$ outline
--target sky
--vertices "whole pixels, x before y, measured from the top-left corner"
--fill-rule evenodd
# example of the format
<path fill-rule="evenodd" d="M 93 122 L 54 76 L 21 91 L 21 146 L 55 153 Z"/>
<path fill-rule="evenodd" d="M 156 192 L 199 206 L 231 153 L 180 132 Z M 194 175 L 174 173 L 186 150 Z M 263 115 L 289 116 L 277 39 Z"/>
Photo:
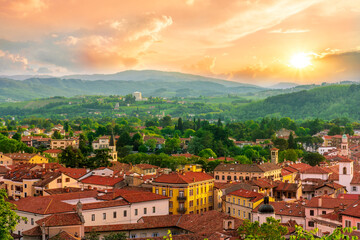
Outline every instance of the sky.
<path fill-rule="evenodd" d="M 128 70 L 152 69 L 166 71 L 174 71 L 221 78 L 235 81 L 259 84 L 266 84 L 278 82 L 295 82 L 300 84 L 355 80 L 360 80 L 360 0 L 171 0 L 101 0 L 0 0 L 0 75 L 44 74 L 58 76 L 72 74 L 113 73 Z"/>

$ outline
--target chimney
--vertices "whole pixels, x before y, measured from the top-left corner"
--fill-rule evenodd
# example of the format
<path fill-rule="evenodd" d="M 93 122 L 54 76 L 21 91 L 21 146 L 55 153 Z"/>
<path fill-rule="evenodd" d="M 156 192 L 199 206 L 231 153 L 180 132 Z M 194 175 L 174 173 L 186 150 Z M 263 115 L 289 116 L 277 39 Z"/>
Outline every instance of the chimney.
<path fill-rule="evenodd" d="M 318 206 L 321 207 L 322 205 L 322 198 L 320 196 L 318 199 Z"/>

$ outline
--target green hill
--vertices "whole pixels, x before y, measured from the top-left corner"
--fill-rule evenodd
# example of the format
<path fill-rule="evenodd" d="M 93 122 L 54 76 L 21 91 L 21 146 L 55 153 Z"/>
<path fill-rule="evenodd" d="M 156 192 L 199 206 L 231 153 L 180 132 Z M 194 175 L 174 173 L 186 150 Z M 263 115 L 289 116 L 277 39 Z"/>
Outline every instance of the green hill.
<path fill-rule="evenodd" d="M 324 119 L 333 119 L 339 117 L 346 117 L 358 120 L 360 119 L 360 109 L 359 105 L 360 99 L 360 85 L 336 85 L 314 88 L 314 89 L 285 94 L 269 97 L 264 100 L 252 103 L 237 109 L 238 114 L 236 115 L 238 119 L 254 119 L 269 116 L 289 117 L 295 119 L 315 118 L 318 117 Z"/>

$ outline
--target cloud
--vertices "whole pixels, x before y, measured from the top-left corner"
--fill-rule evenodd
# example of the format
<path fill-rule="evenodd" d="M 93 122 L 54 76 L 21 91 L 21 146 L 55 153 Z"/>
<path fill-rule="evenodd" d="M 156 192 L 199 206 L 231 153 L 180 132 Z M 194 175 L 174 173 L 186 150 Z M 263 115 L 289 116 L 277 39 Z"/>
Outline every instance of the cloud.
<path fill-rule="evenodd" d="M 268 32 L 269 33 L 279 33 L 286 34 L 299 33 L 303 33 L 311 31 L 308 29 L 288 29 L 284 30 L 280 28 L 281 29 L 275 29 Z"/>
<path fill-rule="evenodd" d="M 209 75 L 209 74 L 213 73 L 216 61 L 216 57 L 206 56 L 205 55 L 202 59 L 195 63 L 194 64 L 186 65 L 183 68 L 184 71 L 193 73 Z"/>
<path fill-rule="evenodd" d="M 34 14 L 40 12 L 48 7 L 47 2 L 48 1 L 42 0 L 0 0 L 0 14 L 10 16 L 21 17 L 25 17 L 31 14 Z"/>
<path fill-rule="evenodd" d="M 37 73 L 42 74 L 49 74 L 53 73 L 53 71 L 46 67 L 40 67 L 37 71 Z"/>
<path fill-rule="evenodd" d="M 24 57 L 17 54 L 13 54 L 6 51 L 4 51 L 0 50 L 0 72 L 4 74 L 21 74 L 24 72 L 33 72 L 33 71 L 29 65 L 28 62 L 27 58 Z"/>

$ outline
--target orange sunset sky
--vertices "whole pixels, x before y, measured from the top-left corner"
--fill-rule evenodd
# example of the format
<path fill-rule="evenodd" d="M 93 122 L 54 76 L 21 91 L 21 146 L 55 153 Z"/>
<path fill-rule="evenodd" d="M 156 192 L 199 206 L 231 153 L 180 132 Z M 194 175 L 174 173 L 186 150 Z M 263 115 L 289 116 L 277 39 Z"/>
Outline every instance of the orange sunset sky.
<path fill-rule="evenodd" d="M 0 0 L 0 75 L 25 74 L 37 75 L 46 74 L 59 76 L 76 73 L 88 74 L 95 73 L 111 73 L 133 69 L 137 70 L 150 69 L 191 73 L 249 83 L 264 84 L 271 82 L 319 83 L 325 81 L 360 80 L 360 0 L 171 0 L 19 0 Z"/>

